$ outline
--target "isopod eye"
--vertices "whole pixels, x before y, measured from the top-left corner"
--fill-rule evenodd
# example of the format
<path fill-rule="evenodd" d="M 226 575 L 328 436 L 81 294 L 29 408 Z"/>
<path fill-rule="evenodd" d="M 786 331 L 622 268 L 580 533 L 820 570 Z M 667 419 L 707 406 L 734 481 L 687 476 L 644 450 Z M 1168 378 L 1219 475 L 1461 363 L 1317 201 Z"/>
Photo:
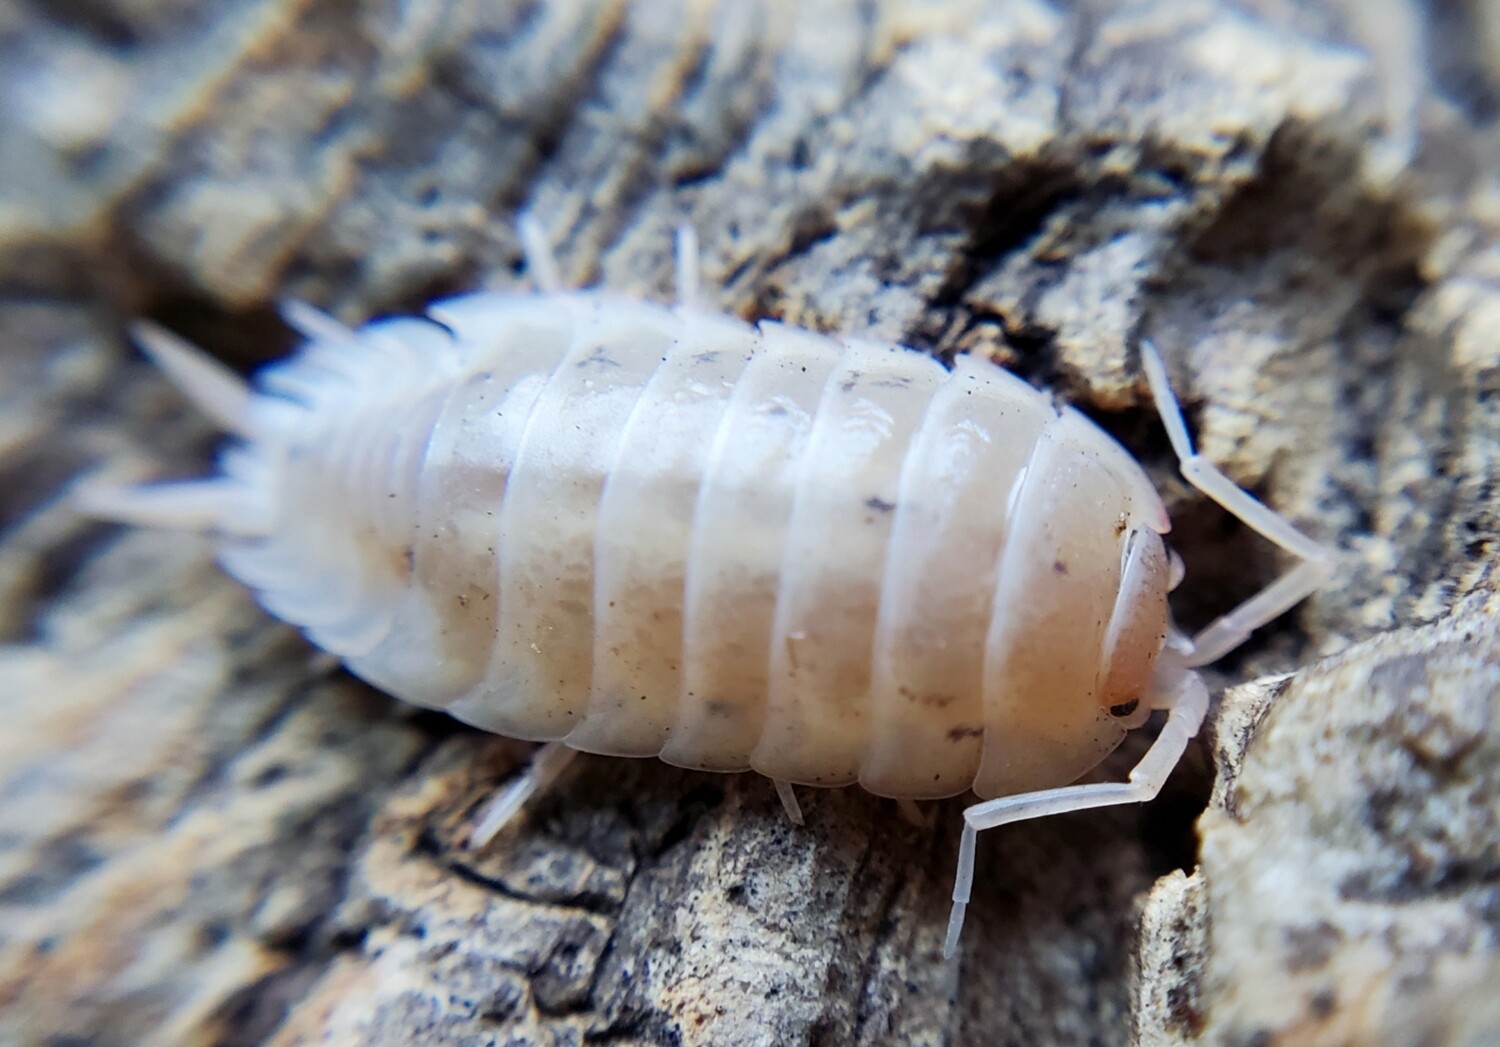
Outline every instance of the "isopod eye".
<path fill-rule="evenodd" d="M 1140 704 L 1140 700 L 1137 698 L 1109 707 L 1109 714 L 1114 717 L 1119 718 L 1126 718 L 1132 716 L 1136 711 Z"/>

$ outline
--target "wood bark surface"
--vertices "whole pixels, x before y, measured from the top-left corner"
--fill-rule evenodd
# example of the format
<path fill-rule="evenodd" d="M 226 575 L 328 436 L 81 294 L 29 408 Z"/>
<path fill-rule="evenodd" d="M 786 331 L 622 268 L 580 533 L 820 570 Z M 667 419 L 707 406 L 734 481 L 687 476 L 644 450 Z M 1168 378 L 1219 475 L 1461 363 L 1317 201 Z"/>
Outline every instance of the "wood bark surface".
<path fill-rule="evenodd" d="M 1500 648 L 1494 628 L 1500 455 L 1500 17 L 1486 0 L 1159 0 L 859 0 L 474 0 L 85 0 L 0 6 L 0 1028 L 12 1044 L 1003 1044 L 1491 1042 L 1500 1021 L 1484 991 L 1500 970 Z M 296 295 L 355 322 L 465 289 L 524 284 L 513 218 L 522 205 L 539 217 L 569 281 L 668 298 L 673 227 L 697 227 L 710 299 L 740 315 L 992 357 L 1085 408 L 1142 459 L 1165 493 L 1189 574 L 1175 612 L 1197 625 L 1274 577 L 1283 561 L 1179 481 L 1136 363 L 1141 336 L 1163 348 L 1205 454 L 1347 558 L 1335 583 L 1208 674 L 1214 693 L 1238 685 L 1156 804 L 1053 818 L 987 834 L 961 957 L 939 956 L 963 803 L 941 803 L 925 828 L 859 791 L 802 792 L 807 826 L 787 825 L 768 781 L 590 757 L 487 851 L 460 846 L 472 812 L 527 759 L 527 748 L 406 707 L 342 674 L 217 570 L 207 538 L 103 526 L 71 510 L 65 489 L 79 475 L 184 476 L 205 471 L 217 436 L 126 344 L 124 323 L 151 316 L 247 371 L 295 344 L 273 305 Z M 1143 747 L 1139 738 L 1099 773 L 1120 777 Z"/>

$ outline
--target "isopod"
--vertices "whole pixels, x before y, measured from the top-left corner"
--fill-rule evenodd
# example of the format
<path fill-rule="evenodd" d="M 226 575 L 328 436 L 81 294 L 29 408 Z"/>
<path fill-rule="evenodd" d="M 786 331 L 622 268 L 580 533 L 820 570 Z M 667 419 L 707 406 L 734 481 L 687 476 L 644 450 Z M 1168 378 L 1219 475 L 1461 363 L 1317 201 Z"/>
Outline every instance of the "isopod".
<path fill-rule="evenodd" d="M 235 436 L 210 479 L 131 487 L 83 486 L 78 498 L 90 513 L 123 521 L 215 531 L 223 568 L 257 593 L 262 604 L 380 689 L 496 733 L 547 743 L 529 770 L 496 798 L 472 836 L 481 846 L 577 749 L 724 772 L 752 769 L 774 780 L 791 818 L 801 821 L 791 785 L 853 785 L 908 803 L 972 791 L 983 801 L 967 808 L 945 954 L 953 954 L 971 889 L 976 832 L 1023 818 L 1152 799 L 1202 723 L 1209 698 L 1196 668 L 1216 659 L 1331 578 L 1336 558 L 1196 455 L 1158 353 L 1143 341 L 1141 362 L 1186 480 L 1300 562 L 1277 581 L 1190 639 L 1172 627 L 1166 597 L 1182 572 L 1162 540 L 1170 525 L 1162 502 L 1136 460 L 1084 416 L 986 361 L 960 356 L 951 371 L 918 351 L 721 316 L 699 303 L 695 237 L 679 231 L 676 307 L 563 288 L 537 225 L 520 226 L 537 293 L 480 292 L 433 303 L 424 318 L 386 319 L 352 330 L 306 305 L 290 303 L 284 313 L 308 344 L 247 383 L 203 353 L 157 327 L 138 325 L 138 343 L 192 400 Z M 1158 737 L 1124 783 L 1074 784 L 1158 708 L 1169 713 Z"/>

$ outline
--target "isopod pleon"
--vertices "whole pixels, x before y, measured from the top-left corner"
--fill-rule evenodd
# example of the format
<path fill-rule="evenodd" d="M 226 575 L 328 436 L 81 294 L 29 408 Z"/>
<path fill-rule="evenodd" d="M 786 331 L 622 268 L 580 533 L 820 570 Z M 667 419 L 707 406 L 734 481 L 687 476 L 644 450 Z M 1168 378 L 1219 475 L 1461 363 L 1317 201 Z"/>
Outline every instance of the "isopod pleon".
<path fill-rule="evenodd" d="M 136 328 L 139 344 L 190 397 L 235 437 L 211 479 L 127 488 L 84 486 L 80 503 L 100 517 L 215 531 L 224 569 L 255 591 L 263 605 L 388 693 L 511 737 L 548 742 L 531 769 L 496 798 L 472 836 L 481 845 L 578 750 L 770 776 L 793 819 L 800 819 L 791 784 L 862 787 L 906 802 L 974 791 L 983 801 L 967 809 L 946 952 L 953 953 L 969 896 L 977 831 L 1028 817 L 1152 799 L 1198 729 L 1209 699 L 1195 667 L 1216 659 L 1329 579 L 1335 559 L 1195 454 L 1157 351 L 1143 342 L 1142 363 L 1185 478 L 1300 562 L 1283 577 L 1191 639 L 1172 628 L 1166 599 L 1180 572 L 1162 540 L 1170 521 L 1140 465 L 1085 417 L 986 361 L 961 356 L 951 371 L 916 351 L 717 315 L 699 304 L 695 243 L 680 233 L 676 308 L 564 288 L 536 225 L 522 222 L 536 293 L 478 293 L 433 303 L 425 318 L 377 321 L 353 331 L 305 305 L 289 304 L 284 315 L 309 341 L 295 356 L 261 370 L 250 387 L 200 351 L 148 324 Z M 1127 782 L 1073 785 L 1158 708 L 1170 715 Z"/>

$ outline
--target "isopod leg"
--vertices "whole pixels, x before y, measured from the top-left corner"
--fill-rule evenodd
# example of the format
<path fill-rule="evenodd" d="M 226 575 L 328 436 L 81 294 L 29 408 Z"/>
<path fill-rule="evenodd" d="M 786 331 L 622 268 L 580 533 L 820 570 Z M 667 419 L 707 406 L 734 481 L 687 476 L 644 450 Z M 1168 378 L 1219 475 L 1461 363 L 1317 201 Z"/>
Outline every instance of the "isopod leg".
<path fill-rule="evenodd" d="M 690 309 L 701 306 L 699 242 L 695 231 L 691 225 L 685 223 L 677 226 L 675 240 L 675 277 L 677 301 L 681 307 Z"/>
<path fill-rule="evenodd" d="M 1169 716 L 1156 740 L 1130 774 L 1127 782 L 1084 784 L 1003 797 L 966 808 L 951 914 L 943 950 L 946 959 L 955 953 L 972 887 L 977 832 L 1002 825 L 1049 815 L 1151 800 L 1156 796 L 1202 724 L 1208 705 L 1208 695 L 1199 675 L 1189 670 L 1177 669 L 1171 685 L 1172 693 L 1159 701 L 1170 709 Z"/>
<path fill-rule="evenodd" d="M 786 781 L 778 779 L 773 779 L 773 783 L 788 819 L 792 824 L 800 826 L 804 824 L 803 816 L 792 785 Z"/>
<path fill-rule="evenodd" d="M 910 825 L 917 828 L 924 828 L 928 825 L 929 819 L 916 801 L 908 798 L 901 798 L 896 801 L 901 817 Z"/>
<path fill-rule="evenodd" d="M 539 290 L 550 293 L 562 290 L 563 286 L 560 270 L 553 252 L 540 223 L 528 210 L 517 217 L 517 228 L 525 258 L 527 270 Z"/>
<path fill-rule="evenodd" d="M 573 760 L 577 753 L 560 742 L 552 742 L 541 747 L 535 754 L 527 770 L 499 791 L 486 806 L 470 836 L 469 847 L 474 850 L 485 846 L 516 816 L 527 801 L 547 788 Z"/>
<path fill-rule="evenodd" d="M 1302 561 L 1272 583 L 1205 628 L 1194 637 L 1183 664 L 1198 666 L 1214 662 L 1245 641 L 1254 630 L 1274 619 L 1324 585 L 1332 577 L 1338 561 L 1335 551 L 1305 536 L 1285 519 L 1232 481 L 1194 449 L 1179 404 L 1171 388 L 1163 361 L 1151 342 L 1141 342 L 1142 363 L 1158 409 L 1180 463 L 1181 472 L 1190 484 L 1259 534 Z"/>

